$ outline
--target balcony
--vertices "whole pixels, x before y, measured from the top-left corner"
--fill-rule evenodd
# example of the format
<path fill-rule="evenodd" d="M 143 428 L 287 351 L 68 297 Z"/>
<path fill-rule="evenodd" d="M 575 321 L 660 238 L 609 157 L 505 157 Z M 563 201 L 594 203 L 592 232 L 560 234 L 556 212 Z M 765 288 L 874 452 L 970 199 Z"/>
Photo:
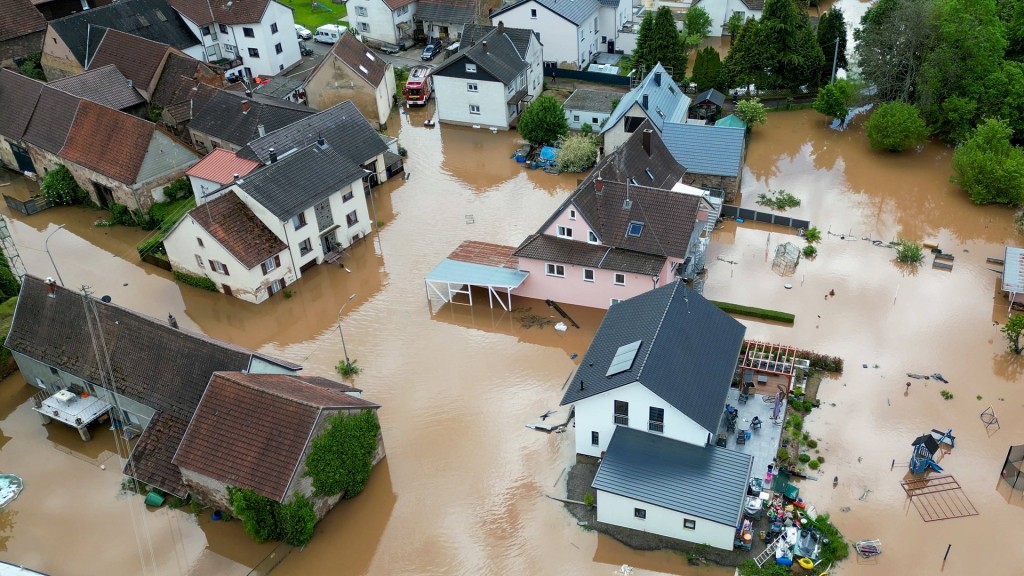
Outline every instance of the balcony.
<path fill-rule="evenodd" d="M 651 432 L 664 433 L 664 423 L 660 421 L 655 421 L 651 420 L 648 424 L 648 430 Z"/>
<path fill-rule="evenodd" d="M 615 414 L 614 418 L 615 424 L 619 425 L 628 426 L 629 420 L 628 415 L 620 414 Z"/>

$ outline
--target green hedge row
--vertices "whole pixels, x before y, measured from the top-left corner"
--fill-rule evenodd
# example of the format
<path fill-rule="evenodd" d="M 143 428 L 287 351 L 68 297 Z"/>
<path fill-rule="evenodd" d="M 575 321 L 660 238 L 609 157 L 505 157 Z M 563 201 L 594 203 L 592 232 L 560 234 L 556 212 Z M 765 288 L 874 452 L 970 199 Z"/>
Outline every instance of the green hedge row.
<path fill-rule="evenodd" d="M 711 302 L 727 313 L 742 315 L 762 319 L 781 322 L 791 324 L 795 322 L 795 315 L 779 311 L 739 305 L 725 302 L 715 301 Z"/>
<path fill-rule="evenodd" d="M 173 274 L 178 281 L 184 284 L 203 289 L 214 292 L 218 292 L 218 288 L 215 282 L 208 278 L 189 274 L 184 272 L 174 271 Z"/>

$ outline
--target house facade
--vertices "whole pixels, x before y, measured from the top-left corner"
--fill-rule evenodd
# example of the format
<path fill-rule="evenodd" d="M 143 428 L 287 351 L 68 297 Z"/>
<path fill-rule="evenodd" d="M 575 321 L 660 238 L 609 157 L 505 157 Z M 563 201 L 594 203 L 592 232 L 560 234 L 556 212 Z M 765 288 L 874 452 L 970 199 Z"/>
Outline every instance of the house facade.
<path fill-rule="evenodd" d="M 576 0 L 569 2 L 554 0 L 517 0 L 491 13 L 492 26 L 504 21 L 506 27 L 533 30 L 544 47 L 544 61 L 572 69 L 584 69 L 599 48 L 600 33 L 599 10 L 601 3 L 597 0 Z"/>
<path fill-rule="evenodd" d="M 598 133 L 607 121 L 615 107 L 616 101 L 623 97 L 622 93 L 585 89 L 581 88 L 575 90 L 563 104 L 567 121 L 571 130 L 581 130 L 584 125 L 589 125 L 593 132 Z"/>
<path fill-rule="evenodd" d="M 494 27 L 469 24 L 465 28 L 459 52 L 450 58 L 432 73 L 440 122 L 464 125 L 477 125 L 506 129 L 512 128 L 522 110 L 543 91 L 543 53 L 541 44 L 531 30 L 507 28 L 501 23 Z"/>
<path fill-rule="evenodd" d="M 416 21 L 420 23 L 424 34 L 431 39 L 438 39 L 444 42 L 458 42 L 462 38 L 466 24 L 475 24 L 477 13 L 477 2 L 473 0 L 417 0 Z"/>
<path fill-rule="evenodd" d="M 598 40 L 599 51 L 613 53 L 617 50 L 623 50 L 629 55 L 635 45 L 630 46 L 630 42 L 624 42 L 620 45 L 619 38 L 624 32 L 625 27 L 632 17 L 633 3 L 626 0 L 600 0 L 598 32 L 600 36 Z"/>
<path fill-rule="evenodd" d="M 416 0 L 355 0 L 348 8 L 348 14 L 351 24 L 364 38 L 372 42 L 396 44 L 403 48 L 410 48 L 413 43 L 414 18 L 417 6 Z"/>
<path fill-rule="evenodd" d="M 349 99 L 371 123 L 378 127 L 385 126 L 393 106 L 396 89 L 394 66 L 371 51 L 351 33 L 345 33 L 334 45 L 331 51 L 314 69 L 305 80 L 304 88 L 309 106 L 315 110 L 324 110 Z"/>
<path fill-rule="evenodd" d="M 295 24 L 292 9 L 274 0 L 170 0 L 171 5 L 181 16 L 191 32 L 198 39 L 202 49 L 201 60 L 222 65 L 228 74 L 238 74 L 250 78 L 262 75 L 273 76 L 296 65 L 301 59 L 294 29 Z"/>
<path fill-rule="evenodd" d="M 727 25 L 729 18 L 738 13 L 743 20 L 753 19 L 760 20 L 764 5 L 764 0 L 695 0 L 691 5 L 699 6 L 708 12 L 711 19 L 711 36 L 729 36 Z"/>
<path fill-rule="evenodd" d="M 6 0 L 3 7 L 3 13 L 0 17 L 0 67 L 12 67 L 16 60 L 31 54 L 40 52 L 42 48 L 44 35 L 47 27 L 46 20 L 31 0 Z"/>

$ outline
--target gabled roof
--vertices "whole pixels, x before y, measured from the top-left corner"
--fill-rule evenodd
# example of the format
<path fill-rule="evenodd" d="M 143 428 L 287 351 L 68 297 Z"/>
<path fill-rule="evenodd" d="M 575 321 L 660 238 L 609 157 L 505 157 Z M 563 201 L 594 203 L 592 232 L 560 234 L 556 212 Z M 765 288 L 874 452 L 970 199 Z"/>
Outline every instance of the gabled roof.
<path fill-rule="evenodd" d="M 26 130 L 24 137 L 26 141 L 54 154 L 59 154 L 68 139 L 81 99 L 56 89 L 44 85 L 36 103 L 34 112 Z"/>
<path fill-rule="evenodd" d="M 138 440 L 129 457 L 124 473 L 145 483 L 184 499 L 188 492 L 181 475 L 181 470 L 171 461 L 188 426 L 188 420 L 184 420 L 166 412 L 157 412 Z"/>
<path fill-rule="evenodd" d="M 504 28 L 504 32 L 500 32 L 497 27 L 487 27 L 491 29 L 482 35 L 474 34 L 478 39 L 476 43 L 460 50 L 456 56 L 450 58 L 432 73 L 443 77 L 447 68 L 454 66 L 460 66 L 467 60 L 475 63 L 485 71 L 506 85 L 514 81 L 530 65 L 525 61 L 526 51 L 520 53 L 511 37 L 510 28 Z M 520 37 L 525 36 L 528 44 L 530 30 L 520 30 L 514 33 Z"/>
<path fill-rule="evenodd" d="M 192 80 L 182 77 L 178 89 L 173 95 L 174 103 L 167 104 L 164 109 L 164 113 L 168 115 L 173 123 L 178 124 L 190 121 L 196 115 L 222 91 L 222 90 L 196 80 Z"/>
<path fill-rule="evenodd" d="M 351 33 L 343 33 L 331 51 L 331 55 L 350 69 L 372 87 L 378 87 L 383 80 L 389 64 L 379 56 L 371 51 Z M 326 65 L 328 60 L 326 58 L 319 66 Z"/>
<path fill-rule="evenodd" d="M 68 47 L 78 62 L 84 66 L 88 47 L 90 55 L 95 49 L 105 27 L 166 44 L 177 49 L 185 49 L 199 44 L 199 42 L 178 14 L 168 4 L 165 0 L 122 0 L 106 6 L 97 7 L 50 22 L 50 25 Z"/>
<path fill-rule="evenodd" d="M 638 86 L 622 97 L 619 104 L 603 127 L 602 134 L 616 125 L 634 105 L 640 106 L 651 121 L 659 131 L 663 130 L 663 125 L 668 122 L 681 122 L 685 121 L 690 104 L 690 100 L 674 81 L 671 76 L 659 62 L 647 75 Z M 643 109 L 643 98 L 647 96 L 647 107 Z"/>
<path fill-rule="evenodd" d="M 504 33 L 512 42 L 519 54 L 525 59 L 528 51 L 531 40 L 537 40 L 532 30 L 506 27 L 502 23 L 500 28 Z M 462 37 L 460 39 L 460 47 L 467 48 L 477 43 L 487 35 L 500 26 L 494 26 L 469 23 L 465 26 Z"/>
<path fill-rule="evenodd" d="M 642 385 L 711 433 L 717 430 L 729 388 L 737 364 L 745 330 L 744 326 L 681 282 L 675 282 L 611 306 L 569 386 L 560 404 L 567 405 L 636 382 Z M 638 341 L 642 342 L 630 369 L 607 377 L 606 372 L 619 347 Z"/>
<path fill-rule="evenodd" d="M 287 249 L 287 245 L 269 229 L 237 195 L 234 191 L 230 191 L 191 210 L 188 214 L 220 244 L 246 267 L 250 270 Z"/>
<path fill-rule="evenodd" d="M 517 248 L 513 255 L 522 258 L 601 269 L 652 276 L 658 275 L 664 267 L 665 257 L 606 246 L 602 246 L 579 241 L 560 238 L 538 233 L 530 236 Z"/>
<path fill-rule="evenodd" d="M 475 21 L 477 9 L 476 0 L 418 0 L 415 15 L 416 19 L 425 22 L 461 24 L 468 24 Z"/>
<path fill-rule="evenodd" d="M 525 4 L 534 2 L 578 26 L 585 23 L 598 8 L 600 4 L 598 0 L 516 0 L 493 12 L 490 16 L 493 22 L 495 17 Z"/>
<path fill-rule="evenodd" d="M 46 19 L 33 4 L 30 0 L 4 0 L 2 9 L 0 9 L 0 42 L 42 31 L 46 29 L 47 25 Z M 38 50 L 39 44 L 35 48 Z"/>
<path fill-rule="evenodd" d="M 251 96 L 218 89 L 204 106 L 193 114 L 189 125 L 190 129 L 242 147 L 250 142 L 259 138 L 259 125 L 263 126 L 266 133 L 288 126 L 301 119 L 313 115 L 313 110 L 279 99 L 275 99 L 257 95 Z M 248 102 L 248 111 L 242 105 Z"/>
<path fill-rule="evenodd" d="M 82 99 L 65 144 L 60 152 L 60 156 L 113 179 L 128 184 L 136 183 L 156 126 L 140 118 Z"/>
<path fill-rule="evenodd" d="M 417 0 L 384 0 L 385 5 L 391 10 L 394 11 L 400 8 L 414 3 Z"/>
<path fill-rule="evenodd" d="M 80 74 L 48 83 L 52 87 L 67 92 L 77 97 L 87 99 L 104 106 L 118 110 L 124 110 L 145 103 L 145 100 L 115 65 L 110 64 L 94 68 Z"/>
<path fill-rule="evenodd" d="M 159 73 L 169 50 L 168 45 L 111 29 L 104 34 L 89 62 L 87 69 L 91 70 L 108 65 L 113 65 L 140 90 L 148 91 L 154 80 Z"/>
<path fill-rule="evenodd" d="M 224 185 L 231 184 L 235 173 L 243 177 L 262 165 L 258 162 L 238 157 L 235 153 L 223 148 L 217 148 L 188 170 L 187 175 Z"/>
<path fill-rule="evenodd" d="M 296 376 L 276 374 L 248 374 L 240 372 L 220 372 L 213 375 L 173 460 L 176 465 L 233 486 L 249 488 L 280 503 L 290 496 L 287 490 L 292 479 L 303 467 L 306 446 L 314 439 L 317 424 L 324 411 L 377 409 L 378 405 L 348 394 L 340 389 L 333 389 Z"/>
<path fill-rule="evenodd" d="M 11 140 L 21 140 L 28 127 L 37 102 L 45 84 L 8 69 L 0 68 L 0 102 L 4 102 L 0 109 L 0 134 Z"/>
<path fill-rule="evenodd" d="M 722 118 L 721 118 L 714 123 L 715 126 L 731 127 L 735 127 L 745 129 L 747 128 L 747 124 L 737 116 L 731 114 Z"/>
<path fill-rule="evenodd" d="M 676 161 L 686 166 L 688 173 L 735 177 L 741 174 L 744 147 L 745 129 L 737 127 L 675 123 L 666 123 L 662 133 L 664 141 Z"/>
<path fill-rule="evenodd" d="M 580 89 L 575 90 L 565 102 L 563 107 L 567 111 L 573 110 L 604 113 L 609 113 L 613 110 L 612 105 L 624 96 L 622 93 L 599 90 Z"/>
<path fill-rule="evenodd" d="M 349 99 L 328 109 L 300 119 L 282 128 L 271 133 L 269 128 L 266 136 L 252 141 L 238 152 L 240 157 L 256 160 L 265 163 L 269 162 L 269 149 L 274 148 L 279 157 L 287 153 L 314 144 L 320 135 L 333 145 L 332 151 L 345 157 L 357 164 L 362 165 L 388 150 L 384 141 Z"/>
<path fill-rule="evenodd" d="M 720 107 L 724 105 L 725 101 L 725 95 L 713 88 L 711 88 L 699 94 L 693 98 L 692 102 L 694 105 L 698 105 L 706 101 L 710 102 Z"/>
<path fill-rule="evenodd" d="M 184 16 L 199 26 L 204 26 L 214 22 L 228 25 L 247 24 L 260 22 L 271 0 L 169 0 L 170 4 Z"/>
<path fill-rule="evenodd" d="M 205 64 L 193 58 L 171 51 L 164 64 L 150 100 L 153 105 L 163 108 L 169 105 L 181 102 L 189 98 L 189 91 L 200 80 L 208 82 L 213 79 L 223 82 L 223 75 L 215 71 Z"/>
<path fill-rule="evenodd" d="M 753 462 L 751 455 L 715 446 L 697 446 L 628 427 L 616 426 L 592 485 L 596 489 L 732 527 L 739 519 Z"/>
<path fill-rule="evenodd" d="M 341 154 L 339 149 L 345 146 L 344 141 L 336 145 L 331 140 L 326 140 L 326 145 L 312 144 L 298 151 L 286 155 L 276 162 L 267 165 L 244 178 L 237 186 L 262 206 L 283 221 L 311 207 L 347 186 L 362 179 L 367 173 L 364 169 Z"/>

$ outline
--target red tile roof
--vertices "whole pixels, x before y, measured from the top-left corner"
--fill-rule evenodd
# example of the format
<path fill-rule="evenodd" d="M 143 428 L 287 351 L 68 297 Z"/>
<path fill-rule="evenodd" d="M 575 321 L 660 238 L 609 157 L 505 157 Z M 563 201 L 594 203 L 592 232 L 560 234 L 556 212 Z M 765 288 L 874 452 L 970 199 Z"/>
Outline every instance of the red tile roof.
<path fill-rule="evenodd" d="M 271 0 L 170 0 L 171 6 L 197 25 L 202 26 L 215 22 L 229 25 L 259 23 Z"/>
<path fill-rule="evenodd" d="M 87 100 L 81 100 L 78 111 L 60 155 L 87 168 L 127 184 L 135 184 L 155 128 L 154 124 L 128 114 L 105 107 Z"/>
<path fill-rule="evenodd" d="M 3 0 L 3 5 L 0 9 L 0 41 L 4 41 L 45 30 L 47 26 L 46 19 L 33 4 L 30 0 Z"/>
<path fill-rule="evenodd" d="M 393 11 L 405 6 L 410 5 L 417 0 L 384 0 L 384 3 Z"/>
<path fill-rule="evenodd" d="M 240 372 L 216 372 L 212 378 L 173 460 L 176 465 L 233 486 L 250 488 L 269 498 L 282 501 L 288 497 L 287 489 L 292 478 L 303 466 L 302 456 L 323 410 L 357 411 L 377 408 L 377 404 L 316 384 L 312 384 L 297 376 L 277 374 L 248 374 Z"/>
<path fill-rule="evenodd" d="M 222 148 L 217 148 L 197 164 L 187 171 L 187 175 L 224 185 L 232 183 L 234 173 L 243 176 L 259 167 L 261 163 L 238 157 L 235 153 Z"/>
<path fill-rule="evenodd" d="M 448 255 L 447 259 L 482 265 L 518 269 L 518 259 L 512 255 L 517 249 L 513 246 L 508 246 L 476 241 L 465 241 Z"/>
<path fill-rule="evenodd" d="M 136 89 L 149 92 L 154 83 L 154 79 L 159 73 L 170 48 L 168 45 L 156 42 L 108 28 L 89 64 L 88 69 L 92 70 L 112 63 L 127 78 L 133 82 Z"/>
<path fill-rule="evenodd" d="M 191 210 L 189 215 L 248 269 L 252 269 L 286 249 L 287 245 L 270 230 L 234 192 L 229 192 Z"/>

